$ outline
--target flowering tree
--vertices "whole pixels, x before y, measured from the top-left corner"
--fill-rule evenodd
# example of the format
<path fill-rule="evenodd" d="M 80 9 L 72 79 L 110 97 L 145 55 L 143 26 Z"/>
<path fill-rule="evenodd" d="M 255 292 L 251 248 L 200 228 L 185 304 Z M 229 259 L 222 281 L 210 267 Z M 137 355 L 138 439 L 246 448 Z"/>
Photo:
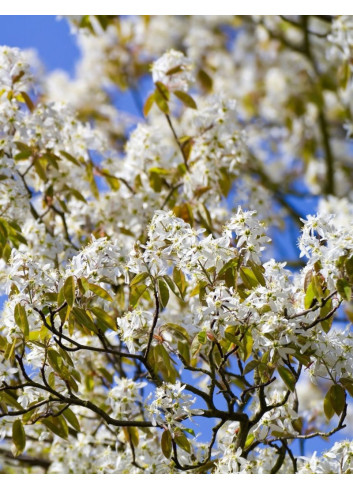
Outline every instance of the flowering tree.
<path fill-rule="evenodd" d="M 353 336 L 348 325 L 353 319 L 353 261 L 352 114 L 353 18 L 324 16 L 220 17 L 154 17 L 82 16 L 69 19 L 83 53 L 74 80 L 59 71 L 45 76 L 33 54 L 5 46 L 0 51 L 1 156 L 0 165 L 0 242 L 2 291 L 6 296 L 0 328 L 0 467 L 4 472 L 99 473 L 350 473 L 353 468 L 353 441 L 332 442 L 325 453 L 306 457 L 305 446 L 307 439 L 329 438 L 345 427 L 349 397 L 353 395 Z M 286 248 L 300 231 L 298 257 L 277 262 L 279 241 L 269 239 L 276 228 L 282 229 Z M 304 218 L 292 200 L 317 197 L 318 213 Z M 137 117 L 118 110 L 114 102 L 117 93 L 133 96 Z"/>

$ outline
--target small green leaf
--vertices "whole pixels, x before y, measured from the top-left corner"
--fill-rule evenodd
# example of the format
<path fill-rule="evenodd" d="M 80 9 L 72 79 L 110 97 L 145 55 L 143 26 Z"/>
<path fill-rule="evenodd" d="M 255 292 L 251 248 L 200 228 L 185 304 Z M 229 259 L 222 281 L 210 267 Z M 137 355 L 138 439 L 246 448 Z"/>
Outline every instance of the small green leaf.
<path fill-rule="evenodd" d="M 177 324 L 171 323 L 165 323 L 161 329 L 169 331 L 180 339 L 188 341 L 189 339 L 189 335 L 185 328 Z"/>
<path fill-rule="evenodd" d="M 52 416 L 41 420 L 41 423 L 45 425 L 50 430 L 55 434 L 64 439 L 67 439 L 69 433 L 68 426 L 63 415 L 62 415 L 54 417 Z"/>
<path fill-rule="evenodd" d="M 174 91 L 174 94 L 178 99 L 182 101 L 184 105 L 188 107 L 193 109 L 197 109 L 197 105 L 195 101 L 189 94 L 182 91 Z"/>
<path fill-rule="evenodd" d="M 12 437 L 15 448 L 14 455 L 15 457 L 19 455 L 24 451 L 26 444 L 26 436 L 22 423 L 20 419 L 16 419 L 13 424 L 12 429 Z"/>
<path fill-rule="evenodd" d="M 218 181 L 220 188 L 224 197 L 227 197 L 232 187 L 232 179 L 227 169 L 225 168 L 221 168 L 219 172 L 220 172 L 221 177 Z"/>
<path fill-rule="evenodd" d="M 134 286 L 130 289 L 130 305 L 133 307 L 135 307 L 143 294 L 144 294 L 147 289 L 147 285 L 143 284 L 139 284 Z"/>
<path fill-rule="evenodd" d="M 218 277 L 221 278 L 225 273 L 228 269 L 236 268 L 239 260 L 237 259 L 239 258 L 233 258 L 226 262 L 218 273 Z"/>
<path fill-rule="evenodd" d="M 46 168 L 47 164 L 47 160 L 44 158 L 35 157 L 33 161 L 35 170 L 37 174 L 40 178 L 42 180 L 45 182 L 47 181 Z"/>
<path fill-rule="evenodd" d="M 181 432 L 177 432 L 176 434 L 175 432 L 175 443 L 186 452 L 191 453 L 191 446 L 189 441 L 185 435 Z"/>
<path fill-rule="evenodd" d="M 50 365 L 56 372 L 60 374 L 62 372 L 63 366 L 63 360 L 57 351 L 50 348 L 47 352 L 47 357 Z"/>
<path fill-rule="evenodd" d="M 253 433 L 251 433 L 247 436 L 244 448 L 246 449 L 249 448 L 255 439 L 255 437 Z"/>
<path fill-rule="evenodd" d="M 293 373 L 288 369 L 282 366 L 279 366 L 277 370 L 282 379 L 290 391 L 291 389 L 292 393 L 295 389 L 296 379 Z"/>
<path fill-rule="evenodd" d="M 311 281 L 308 286 L 306 292 L 304 300 L 304 305 L 305 309 L 310 309 L 313 305 L 316 300 L 315 293 L 312 281 Z"/>
<path fill-rule="evenodd" d="M 176 266 L 173 271 L 173 280 L 178 289 L 180 293 L 182 298 L 184 298 L 185 293 L 187 285 L 186 282 L 184 273 L 179 269 Z"/>
<path fill-rule="evenodd" d="M 86 176 L 87 180 L 89 183 L 91 191 L 93 195 L 96 199 L 99 199 L 99 191 L 95 178 L 94 179 L 95 171 L 94 166 L 92 162 L 86 166 Z"/>
<path fill-rule="evenodd" d="M 87 202 L 83 195 L 77 189 L 73 188 L 69 188 L 69 192 L 68 193 L 70 194 L 78 200 L 84 203 L 88 203 Z"/>
<path fill-rule="evenodd" d="M 224 335 L 226 339 L 232 343 L 236 344 L 239 346 L 240 346 L 239 339 L 238 334 L 239 336 L 239 328 L 240 327 L 232 325 L 234 326 L 227 326 L 224 331 Z"/>
<path fill-rule="evenodd" d="M 255 274 L 251 268 L 247 267 L 240 267 L 240 275 L 243 282 L 246 287 L 250 289 L 253 288 L 257 287 L 259 284 L 259 282 Z"/>
<path fill-rule="evenodd" d="M 344 408 L 346 399 L 345 392 L 345 391 L 342 386 L 338 385 L 339 384 L 335 384 L 333 385 L 332 385 L 329 391 L 330 393 L 331 403 L 334 410 L 337 415 L 341 414 Z"/>
<path fill-rule="evenodd" d="M 156 91 L 161 94 L 162 97 L 167 101 L 169 101 L 170 97 L 169 90 L 166 85 L 159 81 L 158 80 L 155 84 L 157 89 Z"/>
<path fill-rule="evenodd" d="M 65 151 L 60 151 L 60 154 L 75 165 L 77 166 L 81 166 L 81 165 L 77 159 Z"/>
<path fill-rule="evenodd" d="M 64 289 L 63 287 L 59 290 L 58 295 L 58 299 L 57 297 L 58 303 L 59 308 L 65 301 L 64 293 Z"/>
<path fill-rule="evenodd" d="M 105 311 L 102 308 L 98 307 L 91 307 L 90 309 L 93 313 L 99 320 L 99 326 L 103 325 L 103 330 L 105 329 L 109 329 L 116 330 L 116 324 L 114 319 Z"/>
<path fill-rule="evenodd" d="M 258 366 L 259 362 L 258 360 L 252 360 L 247 364 L 246 365 L 244 369 L 244 375 L 250 372 L 256 368 Z"/>
<path fill-rule="evenodd" d="M 149 275 L 149 273 L 147 272 L 142 272 L 138 274 L 131 280 L 130 285 L 131 286 L 136 285 L 145 280 Z"/>
<path fill-rule="evenodd" d="M 184 361 L 188 364 L 190 363 L 190 349 L 188 344 L 182 341 L 178 341 L 178 350 L 180 354 Z"/>
<path fill-rule="evenodd" d="M 242 341 L 243 359 L 245 361 L 251 356 L 253 344 L 254 343 L 252 335 L 250 331 L 248 329 L 245 334 Z"/>
<path fill-rule="evenodd" d="M 89 289 L 89 284 L 87 280 L 83 277 L 77 279 L 78 286 L 81 294 L 84 295 Z"/>
<path fill-rule="evenodd" d="M 303 425 L 303 419 L 304 418 L 300 417 L 293 420 L 292 421 L 292 425 L 293 427 L 299 434 L 302 433 Z"/>
<path fill-rule="evenodd" d="M 15 305 L 14 314 L 14 318 L 16 323 L 20 328 L 26 338 L 28 338 L 29 334 L 29 325 L 25 308 L 19 303 Z"/>
<path fill-rule="evenodd" d="M 96 295 L 107 301 L 112 302 L 113 300 L 109 293 L 103 288 L 100 286 L 96 284 L 89 283 L 88 286 L 90 291 L 94 293 Z"/>
<path fill-rule="evenodd" d="M 164 455 L 168 460 L 171 457 L 172 449 L 172 438 L 171 434 L 169 430 L 165 430 L 162 435 L 161 440 L 161 448 Z"/>
<path fill-rule="evenodd" d="M 0 393 L 0 401 L 5 404 L 3 405 L 8 405 L 20 410 L 24 408 L 12 397 L 13 396 L 4 391 L 1 392 Z"/>
<path fill-rule="evenodd" d="M 330 420 L 333 416 L 335 412 L 332 405 L 331 398 L 330 390 L 329 390 L 326 395 L 324 399 L 323 408 L 324 406 L 324 412 L 327 419 Z"/>
<path fill-rule="evenodd" d="M 12 343 L 8 343 L 4 354 L 5 359 L 12 361 L 10 362 L 14 361 L 15 353 L 15 348 L 17 342 L 15 338 Z"/>
<path fill-rule="evenodd" d="M 152 354 L 154 359 L 153 363 L 153 367 L 156 373 L 160 372 L 164 380 L 168 382 L 175 383 L 178 376 L 178 373 L 172 364 L 172 361 L 168 353 L 162 344 L 158 344 L 150 350 Z"/>
<path fill-rule="evenodd" d="M 66 419 L 76 431 L 80 431 L 80 425 L 78 420 L 76 416 L 71 409 L 67 408 L 63 413 L 63 414 Z"/>
<path fill-rule="evenodd" d="M 156 89 L 154 93 L 154 100 L 161 111 L 166 114 L 169 114 L 169 107 L 168 103 L 169 99 L 169 91 L 167 87 L 162 83 L 160 82 L 156 82 Z"/>
<path fill-rule="evenodd" d="M 20 161 L 29 159 L 32 155 L 33 154 L 31 149 L 29 148 L 22 151 L 21 151 L 14 156 L 14 160 L 16 161 Z"/>
<path fill-rule="evenodd" d="M 338 279 L 336 283 L 336 286 L 337 290 L 343 299 L 347 300 L 348 302 L 351 298 L 351 287 L 347 281 L 342 279 Z"/>
<path fill-rule="evenodd" d="M 328 391 L 324 399 L 324 411 L 327 418 L 331 419 L 334 414 L 340 415 L 345 407 L 346 400 L 346 396 L 345 391 L 343 387 L 337 384 L 333 384 Z"/>
<path fill-rule="evenodd" d="M 205 344 L 207 340 L 207 334 L 205 330 L 201 331 L 197 334 L 197 336 L 198 340 L 200 344 Z"/>
<path fill-rule="evenodd" d="M 110 174 L 109 173 L 107 170 L 102 169 L 101 172 L 102 175 L 112 190 L 115 191 L 119 190 L 121 185 L 120 182 L 119 178 L 116 177 Z"/>
<path fill-rule="evenodd" d="M 321 307 L 320 312 L 320 317 L 324 317 L 328 315 L 332 309 L 332 300 L 330 299 Z M 333 320 L 333 316 L 331 316 L 331 317 L 325 320 L 321 321 L 321 326 L 325 333 L 329 332 L 331 328 Z"/>
<path fill-rule="evenodd" d="M 180 298 L 180 294 L 177 289 L 173 281 L 168 275 L 164 275 L 163 277 L 166 282 L 173 293 L 179 298 Z"/>
<path fill-rule="evenodd" d="M 345 266 L 348 277 L 349 276 L 351 283 L 353 280 L 353 256 L 352 256 L 345 261 Z"/>
<path fill-rule="evenodd" d="M 188 139 L 181 143 L 181 147 L 184 158 L 186 161 L 187 163 L 189 160 L 193 145 L 193 140 L 190 136 Z M 200 192 L 200 189 L 197 190 Z"/>
<path fill-rule="evenodd" d="M 22 97 L 23 101 L 27 106 L 31 113 L 34 109 L 34 105 L 31 99 L 27 93 L 23 91 L 21 91 L 20 94 Z"/>
<path fill-rule="evenodd" d="M 73 276 L 69 276 L 66 280 L 63 287 L 63 291 L 64 297 L 68 305 L 71 307 L 73 306 L 75 299 L 75 280 Z"/>
<path fill-rule="evenodd" d="M 167 285 L 163 279 L 158 279 L 158 294 L 159 298 L 162 308 L 164 308 L 167 306 L 169 299 L 169 290 Z"/>
<path fill-rule="evenodd" d="M 96 332 L 97 332 L 97 329 L 94 323 L 90 317 L 84 309 L 76 307 L 72 308 L 72 313 L 75 319 L 78 323 L 78 324 L 82 325 L 86 327 L 90 330 Z"/>
<path fill-rule="evenodd" d="M 149 172 L 149 182 L 151 187 L 154 191 L 158 193 L 161 192 L 163 181 L 161 177 L 158 173 L 154 172 Z"/>
<path fill-rule="evenodd" d="M 205 90 L 207 92 L 211 91 L 213 87 L 213 81 L 211 77 L 202 69 L 201 68 L 198 72 L 197 77 L 204 91 Z"/>
<path fill-rule="evenodd" d="M 256 277 L 256 278 L 260 284 L 261 285 L 265 287 L 266 286 L 266 282 L 263 273 L 265 271 L 263 267 L 253 262 L 249 262 L 250 265 L 253 272 Z"/>
<path fill-rule="evenodd" d="M 143 113 L 146 118 L 147 116 L 150 111 L 152 107 L 155 102 L 155 93 L 151 93 L 153 94 L 150 94 L 146 100 L 146 101 L 143 108 Z"/>
<path fill-rule="evenodd" d="M 203 345 L 202 344 L 199 339 L 199 335 L 196 335 L 193 340 L 191 344 L 190 351 L 192 357 L 196 357 L 199 353 Z"/>
<path fill-rule="evenodd" d="M 182 72 L 183 72 L 183 66 L 181 65 L 177 65 L 170 69 L 166 72 L 166 75 L 169 76 Z"/>
<path fill-rule="evenodd" d="M 340 379 L 340 382 L 344 387 L 350 395 L 352 398 L 353 396 L 353 380 L 348 378 L 347 378 L 344 377 Z"/>
<path fill-rule="evenodd" d="M 168 104 L 162 96 L 157 92 L 156 94 L 155 92 L 155 100 L 158 107 L 163 113 L 168 114 L 169 114 L 169 108 Z"/>

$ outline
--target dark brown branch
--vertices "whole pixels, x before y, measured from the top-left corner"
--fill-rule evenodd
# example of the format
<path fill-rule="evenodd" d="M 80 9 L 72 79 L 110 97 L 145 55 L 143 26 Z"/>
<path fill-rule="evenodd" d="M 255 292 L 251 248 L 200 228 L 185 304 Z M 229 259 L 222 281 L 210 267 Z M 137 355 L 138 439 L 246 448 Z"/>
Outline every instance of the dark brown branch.
<path fill-rule="evenodd" d="M 2 448 L 0 448 L 0 456 L 4 457 L 10 461 L 17 462 L 18 462 L 25 465 L 34 466 L 38 466 L 43 468 L 46 470 L 48 469 L 52 462 L 48 460 L 41 458 L 33 456 L 27 455 L 22 454 L 15 457 L 10 451 Z"/>
<path fill-rule="evenodd" d="M 271 474 L 275 474 L 279 471 L 282 466 L 284 462 L 286 453 L 286 449 L 284 445 L 283 444 L 280 448 L 276 447 L 279 454 L 275 464 L 272 468 L 270 472 Z"/>
<path fill-rule="evenodd" d="M 272 379 L 262 384 L 252 386 L 242 391 L 241 398 L 242 402 L 245 403 L 245 395 L 254 390 L 263 388 L 269 385 L 276 380 L 276 377 L 273 377 Z"/>

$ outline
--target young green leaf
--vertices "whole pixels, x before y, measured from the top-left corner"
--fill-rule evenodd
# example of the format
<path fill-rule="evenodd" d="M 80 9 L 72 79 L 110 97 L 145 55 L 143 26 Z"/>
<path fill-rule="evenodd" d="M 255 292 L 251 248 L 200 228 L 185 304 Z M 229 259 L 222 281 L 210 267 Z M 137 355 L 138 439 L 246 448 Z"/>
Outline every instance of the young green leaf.
<path fill-rule="evenodd" d="M 97 332 L 97 329 L 94 323 L 88 314 L 84 309 L 76 307 L 75 306 L 72 310 L 72 314 L 79 325 L 87 327 L 88 329 L 92 331 Z"/>
<path fill-rule="evenodd" d="M 288 369 L 282 366 L 279 366 L 277 370 L 282 379 L 290 391 L 294 392 L 296 381 L 296 379 L 293 373 Z"/>
<path fill-rule="evenodd" d="M 130 285 L 131 286 L 136 285 L 145 280 L 149 275 L 149 273 L 147 272 L 142 272 L 138 274 L 131 280 Z"/>
<path fill-rule="evenodd" d="M 181 432 L 177 432 L 176 434 L 175 432 L 175 443 L 186 452 L 191 453 L 191 446 L 189 441 L 185 435 Z"/>
<path fill-rule="evenodd" d="M 20 419 L 16 419 L 13 424 L 12 427 L 12 439 L 15 447 L 14 454 L 15 457 L 19 455 L 24 451 L 26 444 L 26 436 L 25 431 L 23 427 L 23 425 Z"/>
<path fill-rule="evenodd" d="M 341 414 L 343 410 L 345 405 L 346 399 L 345 391 L 343 387 L 337 384 L 333 384 L 335 385 L 332 385 L 329 391 L 331 400 L 331 404 L 336 414 L 339 415 Z"/>
<path fill-rule="evenodd" d="M 66 280 L 63 287 L 63 291 L 64 297 L 68 305 L 71 307 L 73 306 L 75 299 L 75 279 L 73 276 L 69 276 Z"/>
<path fill-rule="evenodd" d="M 103 288 L 100 286 L 96 284 L 89 283 L 88 286 L 90 291 L 94 293 L 96 295 L 107 301 L 112 302 L 113 300 L 109 293 Z"/>
<path fill-rule="evenodd" d="M 149 95 L 145 102 L 143 109 L 143 113 L 146 118 L 147 116 L 150 111 L 152 107 L 155 102 L 155 93 L 153 93 Z"/>
<path fill-rule="evenodd" d="M 102 308 L 98 307 L 91 307 L 90 310 L 96 316 L 99 321 L 98 325 L 104 327 L 100 329 L 109 329 L 116 330 L 116 323 L 114 319 L 105 311 Z"/>
<path fill-rule="evenodd" d="M 330 389 L 325 396 L 323 404 L 325 416 L 329 421 L 333 416 L 335 412 L 331 401 L 331 396 Z"/>
<path fill-rule="evenodd" d="M 171 457 L 172 449 L 172 438 L 171 434 L 169 430 L 165 430 L 162 435 L 161 440 L 161 448 L 164 455 L 168 460 Z"/>
<path fill-rule="evenodd" d="M 351 298 L 351 296 L 352 292 L 351 287 L 347 281 L 343 279 L 338 279 L 336 283 L 336 286 L 337 290 L 343 299 L 347 300 L 348 302 Z"/>
<path fill-rule="evenodd" d="M 159 279 L 158 282 L 158 294 L 159 298 L 162 308 L 164 308 L 167 306 L 169 299 L 169 291 L 168 287 L 163 279 Z"/>
<path fill-rule="evenodd" d="M 16 323 L 20 328 L 26 338 L 28 338 L 29 334 L 29 325 L 27 316 L 26 311 L 23 305 L 19 303 L 17 303 L 14 310 L 14 318 Z"/>
<path fill-rule="evenodd" d="M 134 308 L 137 304 L 142 295 L 144 294 L 147 289 L 147 285 L 143 284 L 139 284 L 132 287 L 131 286 L 130 293 L 130 305 Z"/>
<path fill-rule="evenodd" d="M 182 91 L 174 91 L 175 96 L 180 100 L 182 101 L 184 105 L 188 107 L 193 109 L 197 109 L 197 105 L 195 101 L 189 94 Z"/>
<path fill-rule="evenodd" d="M 80 431 L 80 425 L 78 420 L 76 416 L 71 409 L 68 408 L 64 410 L 63 414 L 66 419 L 70 424 L 76 431 Z"/>

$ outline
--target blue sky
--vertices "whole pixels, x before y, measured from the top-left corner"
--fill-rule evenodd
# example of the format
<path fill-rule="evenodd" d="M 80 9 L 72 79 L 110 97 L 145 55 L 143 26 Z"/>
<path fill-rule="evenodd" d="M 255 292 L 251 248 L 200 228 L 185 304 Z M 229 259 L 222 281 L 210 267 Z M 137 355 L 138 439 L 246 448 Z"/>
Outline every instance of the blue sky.
<path fill-rule="evenodd" d="M 69 25 L 65 19 L 59 19 L 54 16 L 26 16 L 22 15 L 14 16 L 8 16 L 0 15 L 0 45 L 7 45 L 12 47 L 27 48 L 35 48 L 46 68 L 49 71 L 59 68 L 64 69 L 73 75 L 75 63 L 79 56 L 79 51 L 76 45 L 75 38 L 70 32 Z"/>

